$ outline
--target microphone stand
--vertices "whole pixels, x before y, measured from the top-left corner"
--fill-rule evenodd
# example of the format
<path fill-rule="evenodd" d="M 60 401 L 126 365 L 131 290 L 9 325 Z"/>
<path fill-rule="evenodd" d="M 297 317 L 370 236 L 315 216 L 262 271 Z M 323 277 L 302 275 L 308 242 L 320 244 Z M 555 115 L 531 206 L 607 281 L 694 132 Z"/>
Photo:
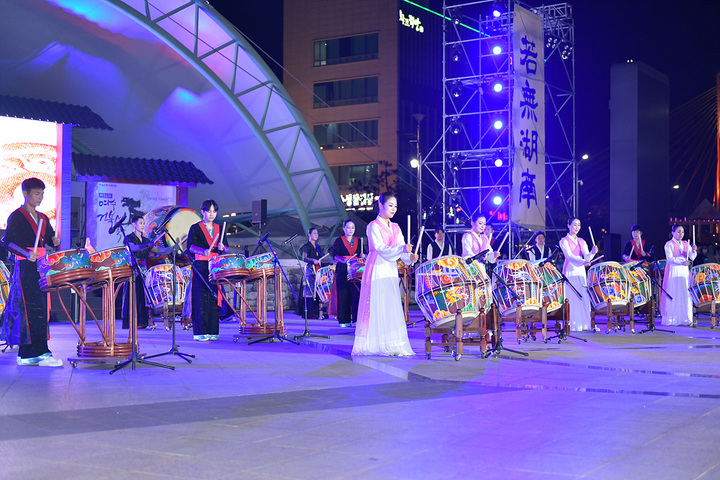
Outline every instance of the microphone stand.
<path fill-rule="evenodd" d="M 653 319 L 652 323 L 648 325 L 648 328 L 637 333 L 641 334 L 647 332 L 655 332 L 655 331 L 667 333 L 675 333 L 675 330 L 663 329 L 659 329 L 655 327 L 655 321 L 654 314 L 651 312 Z M 654 275 L 648 275 L 648 276 L 655 287 L 660 289 L 670 300 L 674 300 L 665 289 L 655 280 Z M 657 260 L 652 260 L 651 264 L 656 265 Z M 658 300 L 661 296 L 661 294 L 658 294 Z"/>
<path fill-rule="evenodd" d="M 175 370 L 174 366 L 167 365 L 155 362 L 145 360 L 146 357 L 140 358 L 138 352 L 139 346 L 137 340 L 137 314 L 135 280 L 136 275 L 143 284 L 145 291 L 147 291 L 144 275 L 139 266 L 134 252 L 130 247 L 130 243 L 123 228 L 120 228 L 129 256 L 131 266 L 132 274 L 127 283 L 129 303 L 128 305 L 129 323 L 131 343 L 131 350 L 130 357 L 125 361 L 116 365 L 109 373 L 112 374 L 119 370 L 128 366 L 135 370 L 137 364 L 145 364 Z"/>
<path fill-rule="evenodd" d="M 301 291 L 296 294 L 289 281 L 288 284 L 297 302 L 302 302 L 303 307 L 304 329 L 303 334 L 294 336 L 294 340 L 298 340 L 300 338 L 310 337 L 323 338 L 331 338 L 328 336 L 312 334 L 309 332 L 308 325 L 307 304 Z M 310 290 L 309 282 L 305 273 L 305 269 L 302 267 L 300 258 L 298 252 L 294 243 L 290 242 L 291 245 L 302 274 L 302 281 L 303 289 L 306 288 Z M 314 291 L 312 295 L 316 295 Z"/>
<path fill-rule="evenodd" d="M 496 308 L 495 328 L 496 342 L 495 346 L 487 350 L 483 358 L 487 358 L 492 355 L 498 355 L 501 351 L 506 350 L 509 352 L 519 354 L 528 357 L 529 353 L 511 349 L 503 346 L 503 340 L 500 322 L 500 313 Z M 510 292 L 516 303 L 516 307 L 520 305 L 519 298 L 513 289 L 511 289 L 505 281 L 498 275 L 494 271 L 494 264 L 490 264 L 493 266 L 488 266 L 489 276 L 490 278 L 494 278 L 506 288 L 506 290 Z"/>
<path fill-rule="evenodd" d="M 272 335 L 249 342 L 248 345 L 267 341 L 272 343 L 277 339 L 279 342 L 286 341 L 299 345 L 300 343 L 286 336 L 280 335 L 278 328 L 278 320 L 277 316 L 278 310 L 278 298 L 275 298 L 274 307 L 275 318 L 274 325 L 274 330 Z M 283 268 L 280 263 L 276 253 L 268 239 L 266 238 L 265 240 L 274 258 L 275 263 L 280 270 L 282 274 L 294 295 L 294 291 L 290 282 Z M 262 242 L 259 242 L 258 245 L 259 247 Z M 277 281 L 277 279 L 273 281 Z"/>
<path fill-rule="evenodd" d="M 173 305 L 172 310 L 172 346 L 168 352 L 147 356 L 144 358 L 152 358 L 167 355 L 175 355 L 192 364 L 192 360 L 187 357 L 195 358 L 195 355 L 180 352 L 176 343 L 176 329 L 177 287 L 177 278 L 178 270 L 176 264 L 176 248 L 179 248 L 179 244 L 174 238 L 169 231 L 165 231 L 173 244 L 172 255 L 172 301 Z M 217 298 L 217 296 L 204 277 L 200 275 L 192 259 L 190 259 L 193 271 L 200 277 L 213 295 Z M 181 254 L 188 258 L 184 252 Z"/>

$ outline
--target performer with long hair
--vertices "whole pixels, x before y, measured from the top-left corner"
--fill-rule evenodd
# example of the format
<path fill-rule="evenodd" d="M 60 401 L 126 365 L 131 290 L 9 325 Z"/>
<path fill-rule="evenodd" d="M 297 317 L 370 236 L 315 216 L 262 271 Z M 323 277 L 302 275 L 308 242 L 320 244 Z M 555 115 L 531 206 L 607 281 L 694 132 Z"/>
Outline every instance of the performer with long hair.
<path fill-rule="evenodd" d="M 218 301 L 207 287 L 198 274 L 202 275 L 206 281 L 209 281 L 209 259 L 228 250 L 227 238 L 220 240 L 221 228 L 214 220 L 218 213 L 218 205 L 213 199 L 208 199 L 201 205 L 202 221 L 195 224 L 190 227 L 187 240 L 188 250 L 194 257 L 197 273 L 193 270 L 191 281 L 192 321 L 193 325 L 194 341 L 213 341 L 219 339 L 219 314 Z"/>
<path fill-rule="evenodd" d="M 697 246 L 682 240 L 684 235 L 684 227 L 675 223 L 672 227 L 672 238 L 666 243 L 664 248 L 667 261 L 663 278 L 663 287 L 673 299 L 671 300 L 665 293 L 661 291 L 660 309 L 662 318 L 662 325 L 692 325 L 692 303 L 689 292 L 690 276 L 689 267 L 697 255 Z"/>
<path fill-rule="evenodd" d="M 591 330 L 591 308 L 590 297 L 587 291 L 587 278 L 585 268 L 598 251 L 597 245 L 593 246 L 592 250 L 588 250 L 587 243 L 577 235 L 581 228 L 581 221 L 576 217 L 571 217 L 568 221 L 568 234 L 560 240 L 560 246 L 565 257 L 563 272 L 569 281 L 582 296 L 581 299 L 570 286 L 565 288 L 565 294 L 570 304 L 570 329 L 576 331 Z"/>
<path fill-rule="evenodd" d="M 352 355 L 363 355 L 408 356 L 414 354 L 409 342 L 404 314 L 402 308 L 397 262 L 399 258 L 409 264 L 413 264 L 418 260 L 418 256 L 412 252 L 412 245 L 406 244 L 400 227 L 391 221 L 397 210 L 397 199 L 392 193 L 383 193 L 378 200 L 378 217 L 367 225 L 369 252 L 363 273 L 357 324 Z"/>
<path fill-rule="evenodd" d="M 490 245 L 490 239 L 484 234 L 487 218 L 482 214 L 476 211 L 471 220 L 471 230 L 463 235 L 462 240 L 462 256 L 467 257 L 476 255 L 488 249 L 488 252 L 484 256 L 483 260 L 494 263 L 497 258 Z"/>
<path fill-rule="evenodd" d="M 46 296 L 41 290 L 39 284 L 40 279 L 36 261 L 45 254 L 45 245 L 56 247 L 60 244 L 60 239 L 56 236 L 47 216 L 36 209 L 43 200 L 45 185 L 43 181 L 34 177 L 22 181 L 21 188 L 25 200 L 23 205 L 10 214 L 3 242 L 6 249 L 16 255 L 16 259 L 7 301 L 2 317 L 2 338 L 9 345 L 19 345 L 17 360 L 18 365 L 30 365 L 56 367 L 62 366 L 62 360 L 53 357 L 48 347 L 48 325 Z M 39 241 L 35 250 L 35 242 L 37 237 Z"/>
<path fill-rule="evenodd" d="M 348 219 L 344 222 L 343 227 L 344 235 L 336 239 L 332 247 L 334 256 L 336 263 L 334 280 L 336 289 L 337 307 L 337 319 L 341 327 L 349 327 L 356 322 L 357 318 L 359 299 L 359 290 L 357 285 L 347 279 L 348 271 L 347 264 L 350 259 L 360 257 L 359 239 L 354 236 L 355 230 L 355 225 L 353 221 Z"/>
<path fill-rule="evenodd" d="M 307 231 L 308 240 L 299 250 L 302 256 L 302 261 L 306 263 L 305 268 L 305 275 L 307 283 L 303 289 L 303 300 L 305 303 L 307 318 L 320 318 L 320 308 L 318 299 L 315 296 L 315 290 L 316 276 L 317 270 L 322 266 L 323 251 L 322 247 L 317 243 L 319 236 L 318 228 L 312 227 Z M 300 314 L 303 313 L 301 305 Z"/>

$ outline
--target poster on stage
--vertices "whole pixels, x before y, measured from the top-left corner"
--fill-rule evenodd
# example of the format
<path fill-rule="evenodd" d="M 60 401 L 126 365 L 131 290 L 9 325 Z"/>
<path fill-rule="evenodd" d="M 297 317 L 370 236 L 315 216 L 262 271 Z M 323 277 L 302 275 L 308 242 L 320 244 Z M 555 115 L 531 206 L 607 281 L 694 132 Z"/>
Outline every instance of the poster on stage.
<path fill-rule="evenodd" d="M 21 185 L 24 180 L 31 177 L 37 177 L 45 183 L 45 188 L 43 201 L 38 210 L 46 214 L 52 226 L 57 230 L 56 219 L 57 202 L 59 203 L 57 172 L 59 135 L 57 123 L 0 116 L 0 197 L 0 229 L 6 229 L 9 215 L 24 203 Z"/>
<path fill-rule="evenodd" d="M 516 4 L 514 9 L 513 36 L 514 85 L 512 99 L 512 132 L 514 145 L 513 174 L 511 202 L 511 221 L 532 230 L 541 230 L 545 228 L 545 91 L 544 64 L 544 42 L 541 17 Z"/>
<path fill-rule="evenodd" d="M 143 215 L 152 209 L 176 204 L 176 187 L 172 186 L 131 184 L 104 182 L 88 182 L 87 217 L 87 236 L 95 250 L 102 250 L 123 245 L 123 237 L 120 229 L 109 235 L 108 230 L 124 215 L 128 216 L 122 226 L 127 234 L 132 233 L 132 227 L 129 223 L 132 215 Z"/>

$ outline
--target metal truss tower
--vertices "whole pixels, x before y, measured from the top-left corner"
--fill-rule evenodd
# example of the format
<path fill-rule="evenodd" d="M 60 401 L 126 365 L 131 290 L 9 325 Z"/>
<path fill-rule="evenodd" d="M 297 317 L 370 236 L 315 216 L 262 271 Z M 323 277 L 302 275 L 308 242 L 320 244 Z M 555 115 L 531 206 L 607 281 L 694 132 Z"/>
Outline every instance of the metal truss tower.
<path fill-rule="evenodd" d="M 514 0 L 482 0 L 464 3 L 445 0 L 443 4 L 443 119 L 442 156 L 427 157 L 422 166 L 424 211 L 444 226 L 448 233 L 466 231 L 473 213 L 480 211 L 489 216 L 489 223 L 494 224 L 499 238 L 510 232 L 509 247 L 511 257 L 533 233 L 510 221 L 510 198 L 514 157 L 519 141 L 512 138 L 512 106 L 513 76 L 512 41 Z M 577 215 L 578 195 L 575 125 L 574 25 L 571 6 L 566 3 L 539 7 L 521 5 L 542 18 L 545 54 L 546 142 L 546 229 L 549 243 L 553 243 L 564 234 L 568 217 Z"/>

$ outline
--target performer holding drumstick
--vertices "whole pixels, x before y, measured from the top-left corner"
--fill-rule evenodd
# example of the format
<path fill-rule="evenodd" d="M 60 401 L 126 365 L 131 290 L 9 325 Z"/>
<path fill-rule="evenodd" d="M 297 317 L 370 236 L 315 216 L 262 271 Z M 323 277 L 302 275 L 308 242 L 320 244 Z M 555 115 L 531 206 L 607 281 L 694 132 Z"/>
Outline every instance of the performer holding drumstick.
<path fill-rule="evenodd" d="M 664 248 L 667 261 L 663 279 L 663 287 L 668 293 L 661 292 L 660 308 L 663 325 L 692 325 L 692 303 L 689 292 L 690 280 L 690 274 L 689 267 L 697 255 L 697 246 L 683 240 L 684 232 L 684 227 L 676 224 L 672 226 L 672 239 L 666 243 Z M 671 300 L 667 294 L 673 299 Z"/>
<path fill-rule="evenodd" d="M 328 255 L 323 255 L 322 249 L 317 243 L 319 236 L 318 228 L 311 227 L 308 231 L 308 241 L 300 249 L 302 256 L 302 260 L 306 263 L 305 270 L 305 274 L 307 282 L 305 286 L 303 295 L 308 318 L 319 318 L 319 303 L 315 296 L 315 290 L 316 272 L 321 267 L 322 259 Z M 302 307 L 299 312 L 302 314 Z"/>
<path fill-rule="evenodd" d="M 591 330 L 591 307 L 589 294 L 587 294 L 587 283 L 585 266 L 589 264 L 599 249 L 594 243 L 592 248 L 589 252 L 586 242 L 578 236 L 581 226 L 580 220 L 576 217 L 570 217 L 568 224 L 568 234 L 560 240 L 560 246 L 565 257 L 563 272 L 569 282 L 582 294 L 581 299 L 572 288 L 565 288 L 565 294 L 570 303 L 570 329 L 576 331 Z"/>
<path fill-rule="evenodd" d="M 378 217 L 367 225 L 369 252 L 363 274 L 357 324 L 352 355 L 410 356 L 414 354 L 409 342 L 399 287 L 397 260 L 401 259 L 408 264 L 414 264 L 418 259 L 418 255 L 413 253 L 413 246 L 405 243 L 400 227 L 391 221 L 397 210 L 397 199 L 392 193 L 383 193 L 378 200 Z"/>
<path fill-rule="evenodd" d="M 483 260 L 486 260 L 490 263 L 495 263 L 497 258 L 490 245 L 490 241 L 484 233 L 487 219 L 483 214 L 478 212 L 473 215 L 471 222 L 471 231 L 465 233 L 462 238 L 462 256 L 467 257 L 471 257 L 489 249 L 489 252 L 485 255 Z M 484 271 L 484 264 L 482 268 Z"/>
<path fill-rule="evenodd" d="M 46 254 L 44 245 L 59 246 L 60 240 L 56 235 L 46 215 L 36 210 L 43 200 L 45 185 L 43 181 L 32 176 L 22 182 L 22 193 L 25 200 L 23 205 L 10 214 L 3 242 L 7 250 L 16 255 L 16 259 L 6 306 L 2 320 L 2 338 L 9 345 L 19 345 L 17 360 L 18 365 L 30 365 L 56 367 L 62 366 L 62 360 L 53 357 L 48 347 L 48 325 L 46 295 L 40 290 L 38 273 L 36 260 Z"/>
<path fill-rule="evenodd" d="M 209 259 L 221 253 L 227 252 L 228 244 L 225 238 L 221 239 L 221 228 L 214 220 L 218 213 L 218 205 L 214 200 L 208 199 L 201 205 L 202 221 L 191 226 L 187 238 L 188 251 L 193 254 L 197 271 L 207 280 L 209 276 Z M 191 278 L 192 292 L 191 296 L 192 306 L 192 317 L 194 340 L 199 341 L 213 341 L 219 339 L 219 311 L 217 301 L 213 294 L 207 287 L 202 279 L 198 277 L 194 270 Z"/>
<path fill-rule="evenodd" d="M 337 319 L 341 327 L 349 327 L 356 322 L 359 302 L 359 289 L 353 282 L 349 282 L 347 278 L 348 272 L 347 264 L 351 259 L 360 257 L 359 240 L 354 236 L 355 230 L 355 223 L 348 219 L 344 222 L 343 229 L 345 235 L 336 239 L 332 247 L 336 264 L 334 282 L 336 290 L 337 306 Z"/>

